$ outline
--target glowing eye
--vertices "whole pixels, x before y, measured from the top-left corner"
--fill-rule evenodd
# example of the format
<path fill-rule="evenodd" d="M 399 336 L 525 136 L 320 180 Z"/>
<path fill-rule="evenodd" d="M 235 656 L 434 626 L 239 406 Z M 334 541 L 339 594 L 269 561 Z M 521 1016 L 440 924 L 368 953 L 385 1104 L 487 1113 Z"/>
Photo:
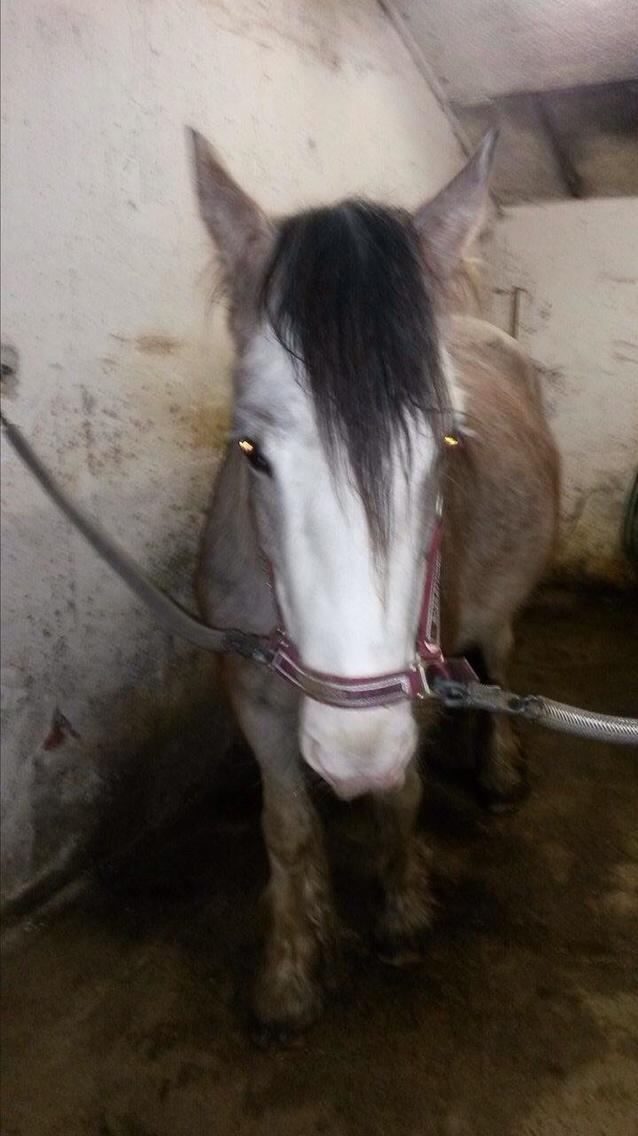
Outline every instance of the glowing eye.
<path fill-rule="evenodd" d="M 459 441 L 458 437 L 452 434 L 446 434 L 443 439 L 445 445 L 452 447 L 458 445 Z"/>
<path fill-rule="evenodd" d="M 270 464 L 260 450 L 258 444 L 248 438 L 243 438 L 238 441 L 238 447 L 246 457 L 254 470 L 271 475 L 272 471 Z"/>

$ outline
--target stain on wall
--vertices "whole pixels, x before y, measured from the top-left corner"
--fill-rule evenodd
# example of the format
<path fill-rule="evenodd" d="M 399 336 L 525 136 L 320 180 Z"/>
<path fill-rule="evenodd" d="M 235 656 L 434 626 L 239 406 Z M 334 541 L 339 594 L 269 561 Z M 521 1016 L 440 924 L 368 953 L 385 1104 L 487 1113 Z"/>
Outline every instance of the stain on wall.
<path fill-rule="evenodd" d="M 520 309 L 519 339 L 541 366 L 545 399 L 563 460 L 563 520 L 559 570 L 575 577 L 587 576 L 622 584 L 635 583 L 634 571 L 624 555 L 622 538 L 624 514 L 638 465 L 638 287 L 638 198 L 622 198 L 550 203 L 507 209 L 495 225 L 489 245 L 488 268 L 492 283 L 491 315 L 506 330 L 508 326 L 507 293 L 516 286 L 526 289 Z"/>
<path fill-rule="evenodd" d="M 179 349 L 179 341 L 170 335 L 160 334 L 148 334 L 138 335 L 135 339 L 134 343 L 137 350 L 146 354 L 165 355 L 174 355 Z"/>

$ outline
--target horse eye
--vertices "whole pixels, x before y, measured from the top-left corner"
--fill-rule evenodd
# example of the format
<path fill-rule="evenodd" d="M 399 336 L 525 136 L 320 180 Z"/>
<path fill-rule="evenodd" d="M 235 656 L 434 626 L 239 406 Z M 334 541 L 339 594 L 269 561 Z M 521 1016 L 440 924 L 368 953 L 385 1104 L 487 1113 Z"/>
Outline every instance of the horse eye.
<path fill-rule="evenodd" d="M 272 474 L 272 469 L 270 464 L 261 451 L 258 445 L 250 439 L 243 438 L 237 443 L 240 449 L 251 465 L 256 471 L 268 474 Z"/>

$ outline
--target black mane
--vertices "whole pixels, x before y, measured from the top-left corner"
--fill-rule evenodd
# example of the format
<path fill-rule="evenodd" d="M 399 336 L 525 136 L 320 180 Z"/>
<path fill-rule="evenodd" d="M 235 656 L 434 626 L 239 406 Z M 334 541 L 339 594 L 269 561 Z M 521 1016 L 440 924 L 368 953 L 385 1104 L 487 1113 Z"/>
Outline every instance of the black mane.
<path fill-rule="evenodd" d="M 333 460 L 345 456 L 365 508 L 375 545 L 386 545 L 389 527 L 388 470 L 394 442 L 403 442 L 403 452 L 409 456 L 408 420 L 419 413 L 427 419 L 445 406 L 445 388 L 438 348 L 435 317 L 418 236 L 407 214 L 357 200 L 292 216 L 281 224 L 275 250 L 263 284 L 262 307 L 282 345 L 303 364 L 315 405 L 321 434 Z"/>

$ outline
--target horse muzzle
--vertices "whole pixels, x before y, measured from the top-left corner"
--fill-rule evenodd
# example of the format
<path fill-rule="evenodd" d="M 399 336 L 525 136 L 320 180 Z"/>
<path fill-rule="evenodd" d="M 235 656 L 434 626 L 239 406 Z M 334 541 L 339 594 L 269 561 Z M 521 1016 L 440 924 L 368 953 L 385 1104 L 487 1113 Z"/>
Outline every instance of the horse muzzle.
<path fill-rule="evenodd" d="M 409 704 L 405 702 L 391 707 L 376 707 L 363 709 L 355 715 L 346 710 L 303 699 L 300 723 L 300 748 L 306 763 L 326 781 L 339 798 L 349 800 L 368 793 L 384 793 L 400 789 L 405 779 L 405 773 L 416 751 L 418 734 Z"/>

